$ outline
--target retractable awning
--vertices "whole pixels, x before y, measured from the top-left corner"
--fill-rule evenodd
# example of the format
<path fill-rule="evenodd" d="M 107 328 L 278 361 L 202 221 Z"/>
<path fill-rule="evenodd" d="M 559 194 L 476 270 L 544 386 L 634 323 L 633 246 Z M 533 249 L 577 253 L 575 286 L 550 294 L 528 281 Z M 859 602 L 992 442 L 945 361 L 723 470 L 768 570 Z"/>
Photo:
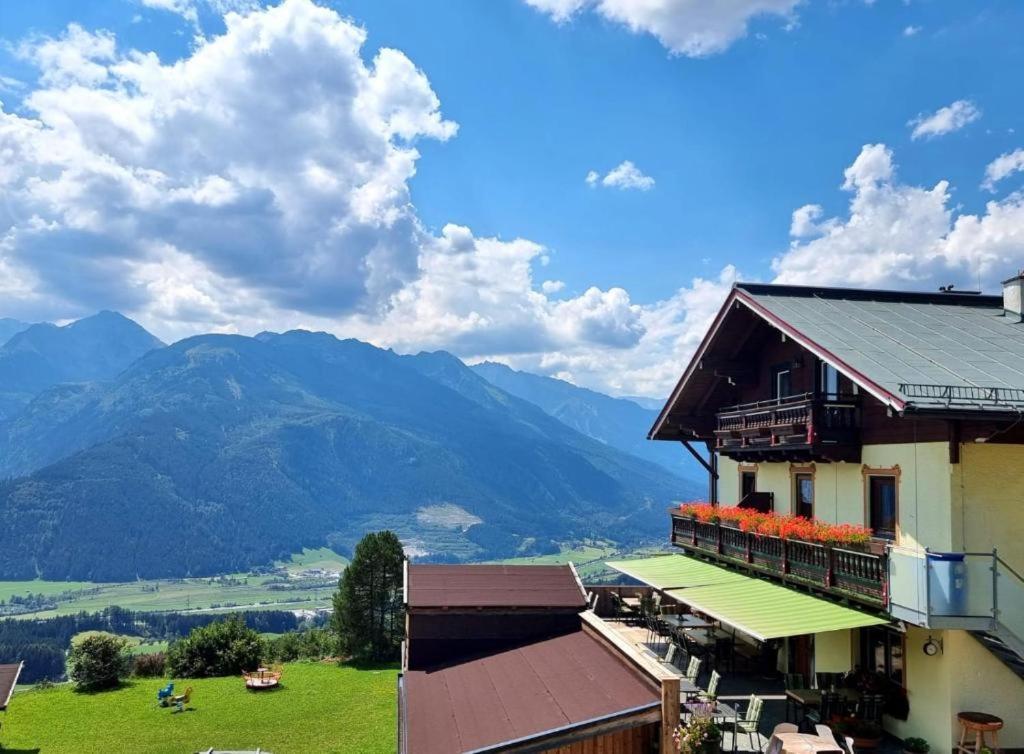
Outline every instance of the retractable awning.
<path fill-rule="evenodd" d="M 698 611 L 730 625 L 756 639 L 763 640 L 885 624 L 887 619 L 817 597 L 762 579 L 746 575 L 687 556 L 672 554 L 633 560 L 607 562 L 608 566 L 652 586 Z"/>

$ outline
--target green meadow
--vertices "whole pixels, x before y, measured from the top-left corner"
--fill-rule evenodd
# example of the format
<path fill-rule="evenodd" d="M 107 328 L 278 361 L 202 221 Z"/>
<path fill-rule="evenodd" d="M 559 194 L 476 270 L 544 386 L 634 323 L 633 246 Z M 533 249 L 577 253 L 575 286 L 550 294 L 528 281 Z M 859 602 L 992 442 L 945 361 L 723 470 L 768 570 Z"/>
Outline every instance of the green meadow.
<path fill-rule="evenodd" d="M 211 747 L 224 750 L 262 750 L 278 754 L 392 754 L 396 747 L 396 668 L 360 669 L 328 663 L 286 663 L 280 689 L 253 693 L 245 689 L 241 678 L 234 677 L 175 681 L 176 693 L 192 686 L 191 700 L 182 714 L 155 705 L 156 691 L 167 682 L 162 679 L 131 679 L 115 690 L 88 694 L 75 692 L 69 684 L 16 692 L 6 713 L 0 713 L 0 749 L 6 753 L 82 754 L 133 751 L 173 754 L 203 751 Z"/>

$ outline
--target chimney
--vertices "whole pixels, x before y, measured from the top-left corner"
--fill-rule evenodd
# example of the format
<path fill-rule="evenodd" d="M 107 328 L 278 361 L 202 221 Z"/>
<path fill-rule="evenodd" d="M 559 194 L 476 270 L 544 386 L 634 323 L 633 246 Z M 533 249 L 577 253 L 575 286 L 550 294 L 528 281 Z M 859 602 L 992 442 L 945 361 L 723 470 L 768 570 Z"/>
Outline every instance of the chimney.
<path fill-rule="evenodd" d="M 1005 315 L 1013 317 L 1017 321 L 1024 321 L 1024 269 L 1012 277 L 1003 281 L 1003 307 Z"/>

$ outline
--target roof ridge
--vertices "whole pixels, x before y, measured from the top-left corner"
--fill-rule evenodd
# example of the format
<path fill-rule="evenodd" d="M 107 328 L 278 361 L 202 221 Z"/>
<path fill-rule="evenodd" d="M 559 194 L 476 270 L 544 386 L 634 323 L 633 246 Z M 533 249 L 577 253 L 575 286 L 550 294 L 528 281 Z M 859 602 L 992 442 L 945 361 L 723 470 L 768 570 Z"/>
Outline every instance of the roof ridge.
<path fill-rule="evenodd" d="M 998 294 L 986 294 L 968 291 L 912 291 L 893 289 L 881 289 L 803 285 L 783 283 L 750 283 L 738 281 L 732 286 L 756 295 L 782 295 L 816 297 L 824 299 L 842 299 L 913 302 L 918 303 L 941 303 L 955 305 L 1002 306 L 1002 296 Z"/>

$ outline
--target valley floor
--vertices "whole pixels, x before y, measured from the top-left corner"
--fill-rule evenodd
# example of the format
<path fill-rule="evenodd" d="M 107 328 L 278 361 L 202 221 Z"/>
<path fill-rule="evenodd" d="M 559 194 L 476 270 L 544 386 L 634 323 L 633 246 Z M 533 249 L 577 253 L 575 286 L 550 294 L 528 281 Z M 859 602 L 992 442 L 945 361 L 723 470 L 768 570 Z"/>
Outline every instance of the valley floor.
<path fill-rule="evenodd" d="M 385 754 L 396 750 L 396 669 L 359 669 L 327 663 L 286 663 L 281 688 L 270 692 L 247 692 L 240 677 L 175 681 L 176 691 L 193 686 L 192 699 L 185 712 L 179 714 L 155 705 L 156 692 L 167 681 L 160 679 L 132 679 L 116 690 L 91 694 L 76 693 L 67 684 L 47 689 L 39 688 L 16 693 L 6 713 L 0 713 L 0 750 L 10 754 L 41 752 L 51 754 L 131 751 L 176 754 L 216 749 L 264 750 L 276 754 L 304 754 L 311 752 L 342 754 Z"/>

